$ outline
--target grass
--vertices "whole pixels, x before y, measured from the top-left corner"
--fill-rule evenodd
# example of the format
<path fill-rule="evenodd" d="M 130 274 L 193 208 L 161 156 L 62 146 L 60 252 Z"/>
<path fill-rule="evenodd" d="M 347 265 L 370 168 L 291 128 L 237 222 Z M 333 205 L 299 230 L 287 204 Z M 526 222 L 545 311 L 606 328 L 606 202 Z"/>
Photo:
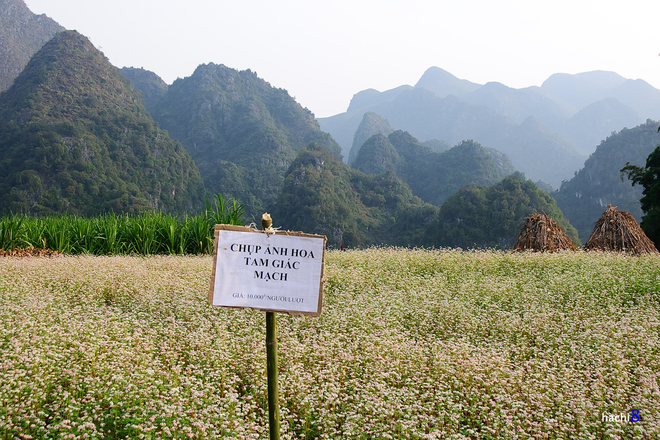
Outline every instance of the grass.
<path fill-rule="evenodd" d="M 16 215 L 0 217 L 0 249 L 7 251 L 17 248 L 37 248 L 48 249 L 71 255 L 80 254 L 105 255 L 132 254 L 146 255 L 163 254 L 177 255 L 192 254 L 208 254 L 212 252 L 213 244 L 213 232 L 215 224 L 227 224 L 242 225 L 244 218 L 244 208 L 233 198 L 231 204 L 226 203 L 220 194 L 216 194 L 213 201 L 206 200 L 206 209 L 203 214 L 188 216 L 178 219 L 170 214 L 158 212 L 146 212 L 138 215 L 118 214 L 106 214 L 93 218 L 85 218 L 73 215 L 64 215 L 41 218 Z"/>
<path fill-rule="evenodd" d="M 317 319 L 278 314 L 282 438 L 523 439 L 539 438 L 592 439 L 659 439 L 660 431 L 660 258 L 595 253 L 515 254 L 500 252 L 423 251 L 386 248 L 327 253 L 323 314 Z M 97 257 L 87 255 L 46 259 L 0 258 L 0 438 L 268 438 L 265 347 L 265 312 L 212 308 L 206 301 L 212 262 L 210 256 L 129 256 Z M 640 423 L 608 422 L 603 416 L 630 412 L 639 408 Z"/>

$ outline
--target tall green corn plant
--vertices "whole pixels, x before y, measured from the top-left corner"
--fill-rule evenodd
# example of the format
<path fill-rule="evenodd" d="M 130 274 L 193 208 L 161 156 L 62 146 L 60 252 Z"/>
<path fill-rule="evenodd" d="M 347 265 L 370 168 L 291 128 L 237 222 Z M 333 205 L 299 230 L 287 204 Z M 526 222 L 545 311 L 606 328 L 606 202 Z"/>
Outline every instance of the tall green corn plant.
<path fill-rule="evenodd" d="M 47 244 L 44 236 L 45 224 L 44 219 L 38 218 L 27 218 L 23 226 L 24 230 L 25 244 L 27 247 L 40 248 L 47 249 Z"/>
<path fill-rule="evenodd" d="M 224 199 L 220 193 L 216 193 L 212 203 L 205 197 L 206 211 L 206 216 L 211 224 L 211 228 L 213 229 L 215 224 L 220 224 L 243 225 L 245 212 L 242 204 L 238 203 L 236 199 L 232 198 L 231 206 L 227 206 Z"/>
<path fill-rule="evenodd" d="M 213 247 L 213 237 L 209 234 L 210 228 L 210 221 L 206 216 L 198 215 L 193 217 L 185 216 L 183 226 L 186 232 L 186 242 L 185 251 L 188 253 L 200 254 L 205 253 L 210 253 Z"/>
<path fill-rule="evenodd" d="M 125 247 L 123 244 L 121 234 L 123 222 L 124 218 L 113 213 L 111 214 L 107 213 L 102 216 L 98 219 L 97 229 L 100 242 L 97 254 L 110 255 L 116 255 L 121 253 Z"/>
<path fill-rule="evenodd" d="M 209 253 L 212 252 L 214 239 L 214 233 L 215 225 L 218 224 L 243 225 L 245 222 L 245 213 L 244 206 L 238 202 L 235 198 L 232 197 L 231 206 L 228 206 L 220 193 L 216 193 L 212 202 L 212 203 L 205 197 L 206 210 L 205 215 L 208 221 L 208 231 L 210 243 L 209 248 Z"/>
<path fill-rule="evenodd" d="M 117 215 L 118 227 L 118 238 L 120 243 L 118 253 L 137 253 L 136 244 L 140 240 L 136 237 L 138 234 L 138 229 L 135 223 L 135 219 L 131 217 L 126 213 Z"/>
<path fill-rule="evenodd" d="M 245 222 L 245 212 L 243 204 L 240 204 L 236 199 L 232 198 L 232 205 L 225 220 L 227 222 L 224 224 L 239 225 L 243 225 Z"/>
<path fill-rule="evenodd" d="M 68 217 L 70 230 L 71 246 L 71 253 L 77 253 L 96 254 L 96 249 L 98 246 L 98 235 L 95 223 L 91 219 L 75 216 Z"/>
<path fill-rule="evenodd" d="M 146 212 L 130 218 L 127 223 L 126 232 L 126 246 L 129 253 L 136 253 L 142 255 L 147 255 L 157 253 L 158 249 L 157 235 L 156 231 L 158 222 L 156 213 Z"/>
<path fill-rule="evenodd" d="M 47 248 L 66 254 L 70 254 L 72 250 L 72 246 L 70 220 L 71 216 L 61 216 L 57 217 L 51 217 L 45 220 L 43 235 L 45 242 Z"/>
<path fill-rule="evenodd" d="M 163 215 L 161 213 L 159 227 L 157 231 L 160 247 L 164 253 L 172 254 L 183 253 L 181 241 L 182 234 L 181 233 L 181 227 L 176 219 L 171 214 Z"/>
<path fill-rule="evenodd" d="M 0 221 L 0 249 L 9 250 L 13 251 L 17 247 L 23 245 L 23 236 L 21 228 L 26 217 L 14 215 L 10 215 L 9 217 L 3 217 Z"/>

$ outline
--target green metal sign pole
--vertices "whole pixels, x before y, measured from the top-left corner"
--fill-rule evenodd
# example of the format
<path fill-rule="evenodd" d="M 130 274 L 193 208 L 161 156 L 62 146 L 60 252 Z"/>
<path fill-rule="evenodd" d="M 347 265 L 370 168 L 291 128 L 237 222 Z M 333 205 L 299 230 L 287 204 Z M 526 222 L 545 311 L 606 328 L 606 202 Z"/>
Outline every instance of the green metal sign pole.
<path fill-rule="evenodd" d="M 270 440 L 280 440 L 280 419 L 279 402 L 278 379 L 278 356 L 277 333 L 277 324 L 275 312 L 266 312 L 266 323 L 267 327 L 266 332 L 267 364 L 268 390 L 269 420 Z"/>
<path fill-rule="evenodd" d="M 277 332 L 277 324 L 275 312 L 266 312 L 266 339 L 267 361 L 268 394 L 269 416 L 269 424 L 270 440 L 280 440 L 280 419 L 279 402 L 278 379 L 278 355 Z M 262 230 L 269 230 L 272 226 L 272 219 L 268 213 L 264 213 L 261 222 Z"/>

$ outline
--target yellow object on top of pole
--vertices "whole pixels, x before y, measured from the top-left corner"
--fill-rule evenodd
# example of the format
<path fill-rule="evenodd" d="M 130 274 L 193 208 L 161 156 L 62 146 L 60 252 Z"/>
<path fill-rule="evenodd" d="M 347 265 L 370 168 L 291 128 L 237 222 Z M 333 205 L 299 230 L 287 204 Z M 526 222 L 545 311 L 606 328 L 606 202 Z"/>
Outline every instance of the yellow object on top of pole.
<path fill-rule="evenodd" d="M 272 219 L 269 213 L 264 213 L 262 216 L 261 224 L 262 228 L 262 230 L 266 231 L 272 229 Z"/>

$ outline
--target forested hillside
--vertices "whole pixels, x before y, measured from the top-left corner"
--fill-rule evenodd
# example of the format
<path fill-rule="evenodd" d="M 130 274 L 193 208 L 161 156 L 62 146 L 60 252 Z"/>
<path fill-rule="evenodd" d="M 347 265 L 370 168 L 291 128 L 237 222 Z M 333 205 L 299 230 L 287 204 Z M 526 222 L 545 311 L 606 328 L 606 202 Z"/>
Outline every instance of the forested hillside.
<path fill-rule="evenodd" d="M 159 99 L 161 99 L 168 89 L 168 85 L 157 75 L 153 72 L 141 68 L 125 67 L 120 70 L 125 77 L 129 79 L 133 88 L 141 93 L 145 107 L 150 112 L 153 110 Z"/>
<path fill-rule="evenodd" d="M 273 211 L 274 225 L 293 230 L 297 230 L 326 235 L 329 247 L 339 247 L 342 243 L 349 247 L 364 247 L 377 244 L 417 246 L 426 244 L 426 229 L 437 213 L 438 208 L 425 203 L 413 194 L 406 184 L 391 171 L 373 175 L 367 175 L 346 165 L 323 147 L 312 145 L 300 153 L 287 172 L 281 194 Z"/>
<path fill-rule="evenodd" d="M 436 246 L 444 247 L 481 248 L 507 248 L 513 245 L 527 217 L 535 213 L 545 213 L 560 225 L 565 233 L 579 246 L 577 231 L 573 228 L 557 206 L 554 199 L 544 191 L 539 190 L 531 180 L 526 180 L 523 174 L 515 173 L 492 187 L 481 187 L 467 186 L 449 198 L 443 205 L 428 234 L 429 242 Z"/>
<path fill-rule="evenodd" d="M 642 213 L 639 200 L 642 194 L 642 188 L 634 185 L 627 179 L 622 179 L 620 170 L 629 162 L 634 165 L 645 166 L 647 156 L 660 144 L 660 135 L 657 130 L 660 123 L 649 119 L 646 123 L 630 129 L 625 129 L 613 134 L 603 141 L 572 179 L 563 183 L 559 191 L 552 194 L 561 210 L 577 229 L 581 239 L 586 242 L 591 233 L 596 222 L 609 204 L 631 213 L 637 221 L 641 221 Z"/>
<path fill-rule="evenodd" d="M 481 85 L 462 80 L 438 68 L 429 68 L 415 86 L 403 86 L 383 92 L 371 89 L 355 94 L 346 113 L 322 121 L 341 141 L 351 168 L 342 163 L 342 148 L 287 91 L 272 86 L 249 69 L 242 71 L 212 63 L 199 66 L 192 75 L 168 85 L 158 75 L 142 68 L 115 68 L 82 34 L 64 30 L 48 17 L 33 15 L 21 0 L 0 0 L 0 56 L 7 57 L 0 74 L 14 70 L 16 82 L 0 96 L 0 211 L 33 214 L 70 213 L 90 216 L 103 212 L 139 212 L 156 209 L 180 214 L 201 209 L 204 194 L 215 193 L 241 201 L 249 218 L 271 210 L 284 227 L 326 234 L 332 246 L 360 247 L 375 244 L 415 245 L 506 246 L 518 232 L 512 227 L 532 212 L 559 211 L 542 191 L 520 176 L 504 178 L 519 169 L 548 189 L 546 182 L 556 185 L 584 159 L 571 144 L 588 142 L 598 130 L 633 120 L 642 112 L 653 112 L 660 108 L 655 102 L 656 90 L 641 81 L 630 81 L 609 72 L 552 76 L 543 86 L 518 90 L 496 83 Z M 639 217 L 639 191 L 628 182 L 613 184 L 626 160 L 640 166 L 657 141 L 627 137 L 609 150 L 609 137 L 573 180 L 564 183 L 556 198 L 582 228 L 596 219 L 609 200 Z M 642 130 L 658 136 L 650 126 Z M 460 219 L 453 224 L 449 213 Z"/>
<path fill-rule="evenodd" d="M 199 66 L 190 77 L 176 80 L 152 108 L 152 114 L 160 126 L 182 142 L 198 166 L 207 190 L 238 199 L 244 204 L 249 215 L 261 215 L 277 197 L 281 189 L 285 173 L 299 151 L 313 142 L 328 148 L 336 157 L 341 158 L 340 148 L 330 135 L 321 131 L 312 113 L 298 104 L 285 90 L 273 87 L 250 70 L 240 72 L 222 65 L 208 64 Z"/>
<path fill-rule="evenodd" d="M 394 131 L 387 120 L 372 112 L 365 113 L 359 126 L 355 133 L 351 149 L 349 155 L 347 163 L 352 166 L 359 151 L 366 141 L 376 134 L 380 134 L 387 136 Z"/>
<path fill-rule="evenodd" d="M 395 131 L 387 137 L 380 134 L 371 137 L 360 149 L 354 162 L 353 167 L 368 174 L 376 174 L 394 170 L 397 175 L 410 186 L 414 194 L 426 202 L 439 206 L 450 196 L 466 185 L 489 186 L 501 181 L 504 177 L 516 171 L 507 156 L 493 149 L 487 149 L 474 141 L 465 141 L 447 151 L 439 153 L 420 143 L 407 132 Z"/>
<path fill-rule="evenodd" d="M 57 33 L 65 29 L 46 15 L 37 15 L 31 12 L 22 0 L 0 0 L 0 91 L 8 89 L 19 74 L 27 64 L 31 57 L 48 41 Z"/>
<path fill-rule="evenodd" d="M 59 212 L 87 215 L 110 211 L 121 212 L 138 212 L 146 210 L 162 210 L 181 213 L 201 208 L 203 185 L 196 167 L 183 147 L 158 128 L 143 106 L 139 94 L 132 89 L 129 83 L 85 37 L 74 31 L 60 32 L 34 56 L 9 90 L 0 95 L 0 207 L 5 212 L 44 214 Z"/>

